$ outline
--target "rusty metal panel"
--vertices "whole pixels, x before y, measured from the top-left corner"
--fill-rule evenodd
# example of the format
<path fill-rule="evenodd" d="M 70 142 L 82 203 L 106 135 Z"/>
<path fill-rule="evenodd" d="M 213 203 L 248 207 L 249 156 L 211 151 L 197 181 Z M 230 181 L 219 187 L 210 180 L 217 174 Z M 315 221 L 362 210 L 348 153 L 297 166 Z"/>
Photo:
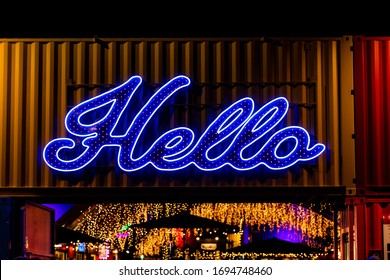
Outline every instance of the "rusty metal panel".
<path fill-rule="evenodd" d="M 366 37 L 358 36 L 354 38 L 354 70 L 356 109 L 356 151 L 357 188 L 362 189 L 369 187 L 390 187 L 390 109 L 390 37 Z"/>
<path fill-rule="evenodd" d="M 341 161 L 342 155 L 352 148 L 347 142 L 341 144 L 343 126 L 349 126 L 351 122 L 341 122 L 340 99 L 350 88 L 350 77 L 340 72 L 341 67 L 352 68 L 351 61 L 346 58 L 351 54 L 341 51 L 350 43 L 341 38 L 220 39 L 134 39 L 130 38 L 93 40 L 83 39 L 0 39 L 0 87 L 1 91 L 0 116 L 0 140 L 3 151 L 0 156 L 0 185 L 8 187 L 59 187 L 82 186 L 98 187 L 187 186 L 254 186 L 340 186 L 352 180 L 353 167 L 343 168 Z M 198 124 L 199 131 L 204 131 L 212 119 L 220 113 L 222 108 L 241 98 L 250 96 L 259 107 L 272 98 L 283 96 L 289 100 L 290 106 L 285 125 L 299 125 L 305 128 L 315 141 L 326 144 L 327 149 L 315 162 L 285 171 L 266 174 L 265 170 L 241 173 L 223 170 L 218 175 L 191 170 L 183 171 L 180 176 L 158 172 L 152 168 L 130 174 L 118 171 L 114 161 L 91 172 L 69 178 L 55 173 L 46 166 L 42 158 L 43 147 L 52 139 L 68 136 L 63 122 L 67 112 L 74 106 L 89 98 L 94 97 L 124 82 L 133 75 L 140 75 L 148 86 L 157 88 L 180 73 L 191 78 L 191 90 L 176 104 L 168 104 L 170 116 L 166 120 L 170 128 L 182 125 L 190 127 Z"/>

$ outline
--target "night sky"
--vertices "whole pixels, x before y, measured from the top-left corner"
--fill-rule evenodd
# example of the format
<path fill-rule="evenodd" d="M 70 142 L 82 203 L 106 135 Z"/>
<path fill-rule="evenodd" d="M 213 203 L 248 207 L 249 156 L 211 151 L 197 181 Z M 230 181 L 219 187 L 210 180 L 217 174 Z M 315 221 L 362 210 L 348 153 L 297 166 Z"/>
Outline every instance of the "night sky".
<path fill-rule="evenodd" d="M 37 38 L 41 37 L 58 38 L 91 38 L 96 36 L 101 38 L 162 37 L 268 37 L 308 37 L 354 35 L 377 36 L 390 36 L 390 29 L 385 8 L 368 4 L 360 7 L 357 2 L 349 4 L 345 3 L 342 7 L 328 1 L 323 3 L 301 4 L 294 1 L 288 4 L 276 2 L 269 4 L 259 1 L 210 1 L 203 3 L 199 1 L 187 1 L 179 2 L 160 1 L 156 3 L 128 1 L 130 2 L 112 0 L 105 2 L 93 2 L 86 4 L 82 1 L 61 1 L 54 4 L 33 2 L 23 3 L 17 1 L 13 3 L 7 3 L 8 10 L 2 8 L 2 15 L 0 19 L 0 38 Z"/>

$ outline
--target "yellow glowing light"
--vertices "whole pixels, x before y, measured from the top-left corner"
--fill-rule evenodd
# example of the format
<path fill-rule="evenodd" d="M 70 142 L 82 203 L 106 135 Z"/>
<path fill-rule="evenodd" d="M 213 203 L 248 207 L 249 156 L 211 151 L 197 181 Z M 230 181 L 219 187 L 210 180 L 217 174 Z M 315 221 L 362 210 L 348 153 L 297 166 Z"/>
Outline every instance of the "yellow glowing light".
<path fill-rule="evenodd" d="M 109 241 L 111 249 L 126 251 L 131 247 L 135 248 L 135 254 L 146 256 L 160 255 L 167 257 L 166 247 L 168 242 L 177 242 L 188 235 L 188 231 L 173 231 L 169 229 L 155 229 L 149 230 L 132 226 L 149 220 L 172 216 L 184 211 L 188 211 L 193 215 L 215 220 L 230 225 L 237 225 L 240 229 L 239 234 L 243 235 L 242 226 L 255 226 L 266 225 L 272 230 L 282 230 L 300 231 L 302 240 L 310 244 L 319 239 L 323 239 L 329 236 L 333 238 L 333 231 L 328 230 L 333 227 L 333 221 L 320 213 L 330 206 L 321 204 L 318 211 L 318 204 L 315 212 L 310 206 L 305 206 L 288 203 L 199 203 L 195 204 L 179 203 L 135 203 L 129 204 L 111 203 L 91 205 L 87 210 L 83 212 L 75 223 L 73 229 L 97 238 Z M 201 236 L 202 232 L 200 228 L 191 230 L 195 236 Z M 117 238 L 119 233 L 126 234 L 124 238 Z M 248 255 L 248 259 L 259 256 Z M 267 257 L 278 258 L 282 256 L 264 256 Z M 301 256 L 292 256 L 291 258 L 301 258 Z M 200 258 L 198 254 L 191 257 Z M 224 258 L 223 252 L 219 258 Z"/>

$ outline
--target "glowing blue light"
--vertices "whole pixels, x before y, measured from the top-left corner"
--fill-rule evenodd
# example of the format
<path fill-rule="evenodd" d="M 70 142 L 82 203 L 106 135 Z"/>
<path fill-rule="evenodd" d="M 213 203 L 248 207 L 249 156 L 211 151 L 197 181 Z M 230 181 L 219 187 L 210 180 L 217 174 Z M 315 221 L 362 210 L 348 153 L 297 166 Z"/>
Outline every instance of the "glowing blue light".
<path fill-rule="evenodd" d="M 80 145 L 70 138 L 58 138 L 51 141 L 44 148 L 43 157 L 47 165 L 52 169 L 64 172 L 77 171 L 89 165 L 105 147 L 114 147 L 118 149 L 117 165 L 124 171 L 129 172 L 139 170 L 150 164 L 161 171 L 173 171 L 182 169 L 192 165 L 203 171 L 212 171 L 228 166 L 241 171 L 253 169 L 261 165 L 273 170 L 280 170 L 288 168 L 300 161 L 309 161 L 319 156 L 326 149 L 324 144 L 311 144 L 309 134 L 304 128 L 297 126 L 291 126 L 280 129 L 269 136 L 286 115 L 289 107 L 287 99 L 283 97 L 275 98 L 256 111 L 254 101 L 249 97 L 238 100 L 223 111 L 206 129 L 198 139 L 193 131 L 187 127 L 177 127 L 165 132 L 155 140 L 145 152 L 136 158 L 135 153 L 139 144 L 141 135 L 145 134 L 145 128 L 162 105 L 178 91 L 190 84 L 190 80 L 185 76 L 177 76 L 158 89 L 136 114 L 126 132 L 121 134 L 114 133 L 120 119 L 143 80 L 138 76 L 133 76 L 123 84 L 109 91 L 81 103 L 69 111 L 65 119 L 66 130 L 72 135 L 83 139 Z M 98 119 L 90 120 L 87 115 L 103 108 L 108 110 Z M 292 145 L 282 145 L 288 143 Z"/>

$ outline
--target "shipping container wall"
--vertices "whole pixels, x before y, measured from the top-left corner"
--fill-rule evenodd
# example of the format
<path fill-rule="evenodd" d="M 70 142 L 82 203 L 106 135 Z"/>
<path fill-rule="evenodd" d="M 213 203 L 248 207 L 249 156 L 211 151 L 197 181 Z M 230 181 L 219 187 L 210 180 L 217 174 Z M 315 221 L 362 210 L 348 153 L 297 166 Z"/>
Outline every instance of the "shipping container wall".
<path fill-rule="evenodd" d="M 57 187 L 64 188 L 72 186 L 109 187 L 176 186 L 332 186 L 351 185 L 354 175 L 353 145 L 351 136 L 353 132 L 353 111 L 347 112 L 351 106 L 352 72 L 351 37 L 338 38 L 312 39 L 207 39 L 64 39 L 0 39 L 0 145 L 2 149 L 0 156 L 0 186 L 11 187 Z M 324 143 L 327 149 L 316 159 L 279 171 L 273 171 L 261 166 L 252 170 L 239 172 L 229 167 L 224 167 L 215 172 L 204 171 L 191 167 L 175 172 L 159 171 L 151 166 L 132 172 L 124 172 L 119 169 L 114 152 L 108 151 L 98 162 L 79 172 L 59 172 L 51 169 L 45 164 L 42 154 L 46 144 L 54 138 L 70 137 L 64 122 L 69 110 L 84 101 L 117 87 L 135 75 L 143 78 L 142 93 L 134 103 L 144 104 L 156 90 L 177 75 L 186 75 L 191 81 L 190 86 L 173 99 L 163 104 L 157 118 L 150 122 L 152 134 L 139 141 L 140 150 L 146 151 L 151 141 L 169 129 L 181 126 L 189 127 L 196 132 L 198 137 L 221 112 L 234 102 L 245 97 L 252 97 L 257 109 L 275 97 L 286 97 L 290 104 L 288 112 L 283 122 L 284 126 L 300 125 L 307 130 L 313 143 Z M 141 109 L 140 105 L 132 104 L 129 111 L 134 115 Z M 342 163 L 342 157 L 349 159 Z"/>
<path fill-rule="evenodd" d="M 356 154 L 357 188 L 364 192 L 364 188 L 377 187 L 390 187 L 390 111 L 390 38 L 380 38 L 356 36 L 354 39 L 354 70 L 356 110 L 356 150 L 359 152 Z"/>

